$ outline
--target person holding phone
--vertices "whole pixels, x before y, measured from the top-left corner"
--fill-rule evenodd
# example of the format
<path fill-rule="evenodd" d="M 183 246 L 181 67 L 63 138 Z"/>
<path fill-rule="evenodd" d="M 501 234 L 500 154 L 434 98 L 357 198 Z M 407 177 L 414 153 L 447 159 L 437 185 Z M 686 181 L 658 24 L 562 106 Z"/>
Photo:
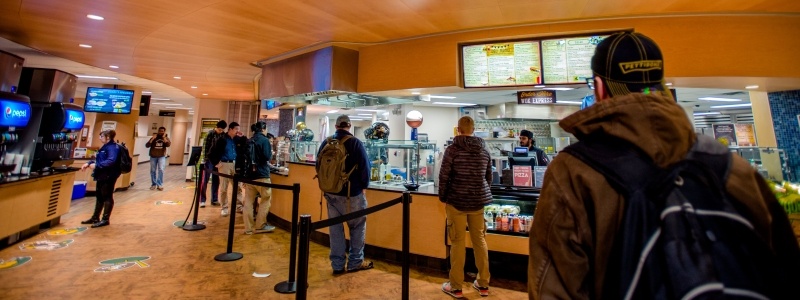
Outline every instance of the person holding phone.
<path fill-rule="evenodd" d="M 163 191 L 163 183 L 164 171 L 166 163 L 166 157 L 167 149 L 171 144 L 167 134 L 166 133 L 166 127 L 160 127 L 157 133 L 153 134 L 150 140 L 146 143 L 146 147 L 149 148 L 150 162 L 151 185 L 150 190 L 158 189 L 159 191 Z"/>

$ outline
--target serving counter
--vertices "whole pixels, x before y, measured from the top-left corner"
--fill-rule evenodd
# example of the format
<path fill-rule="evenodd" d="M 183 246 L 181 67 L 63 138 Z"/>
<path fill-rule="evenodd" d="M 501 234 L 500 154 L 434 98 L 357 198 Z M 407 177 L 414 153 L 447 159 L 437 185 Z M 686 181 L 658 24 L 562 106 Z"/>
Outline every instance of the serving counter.
<path fill-rule="evenodd" d="M 419 191 L 412 192 L 413 198 L 411 206 L 410 229 L 410 252 L 417 255 L 444 260 L 448 255 L 445 231 L 446 223 L 445 205 L 439 201 L 435 186 L 422 186 Z M 290 185 L 297 183 L 301 184 L 299 213 L 311 215 L 313 221 L 327 219 L 327 208 L 315 178 L 316 172 L 313 164 L 303 163 L 289 163 L 289 176 L 272 175 L 271 183 Z M 370 246 L 401 251 L 402 219 L 402 205 L 396 205 L 368 216 L 366 240 L 366 244 Z M 528 236 L 487 233 L 486 238 L 489 250 L 493 251 L 524 255 L 528 255 Z M 291 191 L 272 189 L 273 199 L 270 214 L 288 224 L 291 219 Z M 393 200 L 401 196 L 404 189 L 393 187 L 371 187 L 366 190 L 366 197 L 370 207 Z M 316 231 L 327 235 L 328 231 L 324 228 Z M 471 247 L 468 239 L 467 246 Z"/>
<path fill-rule="evenodd" d="M 0 207 L 0 238 L 4 238 L 29 230 L 35 226 L 35 235 L 40 225 L 47 222 L 57 221 L 59 217 L 65 214 L 69 211 L 76 169 L 70 169 L 41 174 L 33 174 L 25 176 L 16 176 L 6 177 L 0 180 Z M 20 239 L 16 235 L 13 240 Z"/>

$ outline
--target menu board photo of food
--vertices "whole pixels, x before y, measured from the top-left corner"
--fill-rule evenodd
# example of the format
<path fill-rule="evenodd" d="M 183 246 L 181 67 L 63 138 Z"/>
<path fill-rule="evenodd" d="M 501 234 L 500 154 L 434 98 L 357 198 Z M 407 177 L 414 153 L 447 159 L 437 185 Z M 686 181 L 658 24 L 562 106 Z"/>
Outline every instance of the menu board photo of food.
<path fill-rule="evenodd" d="M 509 42 L 463 46 L 462 51 L 462 59 L 464 87 L 485 87 L 531 85 L 542 84 L 540 49 L 539 41 L 519 41 L 517 42 Z"/>
<path fill-rule="evenodd" d="M 541 40 L 542 56 L 542 64 L 545 84 L 558 84 L 585 83 L 587 78 L 592 77 L 591 62 L 595 50 L 597 46 L 606 36 L 594 35 L 596 36 L 588 36 Z"/>

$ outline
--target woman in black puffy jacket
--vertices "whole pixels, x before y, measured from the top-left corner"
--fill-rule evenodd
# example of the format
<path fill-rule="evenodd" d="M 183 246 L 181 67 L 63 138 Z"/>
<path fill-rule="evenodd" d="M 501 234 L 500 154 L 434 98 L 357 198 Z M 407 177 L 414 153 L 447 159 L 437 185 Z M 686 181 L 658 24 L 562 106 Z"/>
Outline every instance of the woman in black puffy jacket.
<path fill-rule="evenodd" d="M 84 224 L 92 224 L 91 228 L 101 227 L 109 225 L 110 215 L 114 205 L 113 195 L 116 181 L 121 174 L 118 155 L 119 151 L 119 146 L 113 141 L 117 133 L 113 130 L 105 130 L 100 133 L 99 138 L 103 145 L 96 155 L 96 160 L 88 162 L 81 167 L 82 172 L 88 168 L 93 169 L 93 177 L 96 182 L 96 204 L 94 212 L 91 218 L 80 223 Z M 102 220 L 99 218 L 102 211 Z"/>

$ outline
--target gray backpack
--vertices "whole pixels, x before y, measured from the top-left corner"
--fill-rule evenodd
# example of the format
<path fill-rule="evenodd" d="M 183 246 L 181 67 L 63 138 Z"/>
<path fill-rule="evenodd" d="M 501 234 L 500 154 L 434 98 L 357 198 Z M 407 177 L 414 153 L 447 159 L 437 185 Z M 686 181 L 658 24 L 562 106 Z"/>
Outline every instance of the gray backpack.
<path fill-rule="evenodd" d="M 339 140 L 332 137 L 327 137 L 326 144 L 321 150 L 317 159 L 318 163 L 316 167 L 318 183 L 321 190 L 327 193 L 337 193 L 341 192 L 345 184 L 349 182 L 349 176 L 358 166 L 354 166 L 348 171 L 345 170 L 345 162 L 348 155 L 344 143 L 353 136 L 348 135 Z"/>

